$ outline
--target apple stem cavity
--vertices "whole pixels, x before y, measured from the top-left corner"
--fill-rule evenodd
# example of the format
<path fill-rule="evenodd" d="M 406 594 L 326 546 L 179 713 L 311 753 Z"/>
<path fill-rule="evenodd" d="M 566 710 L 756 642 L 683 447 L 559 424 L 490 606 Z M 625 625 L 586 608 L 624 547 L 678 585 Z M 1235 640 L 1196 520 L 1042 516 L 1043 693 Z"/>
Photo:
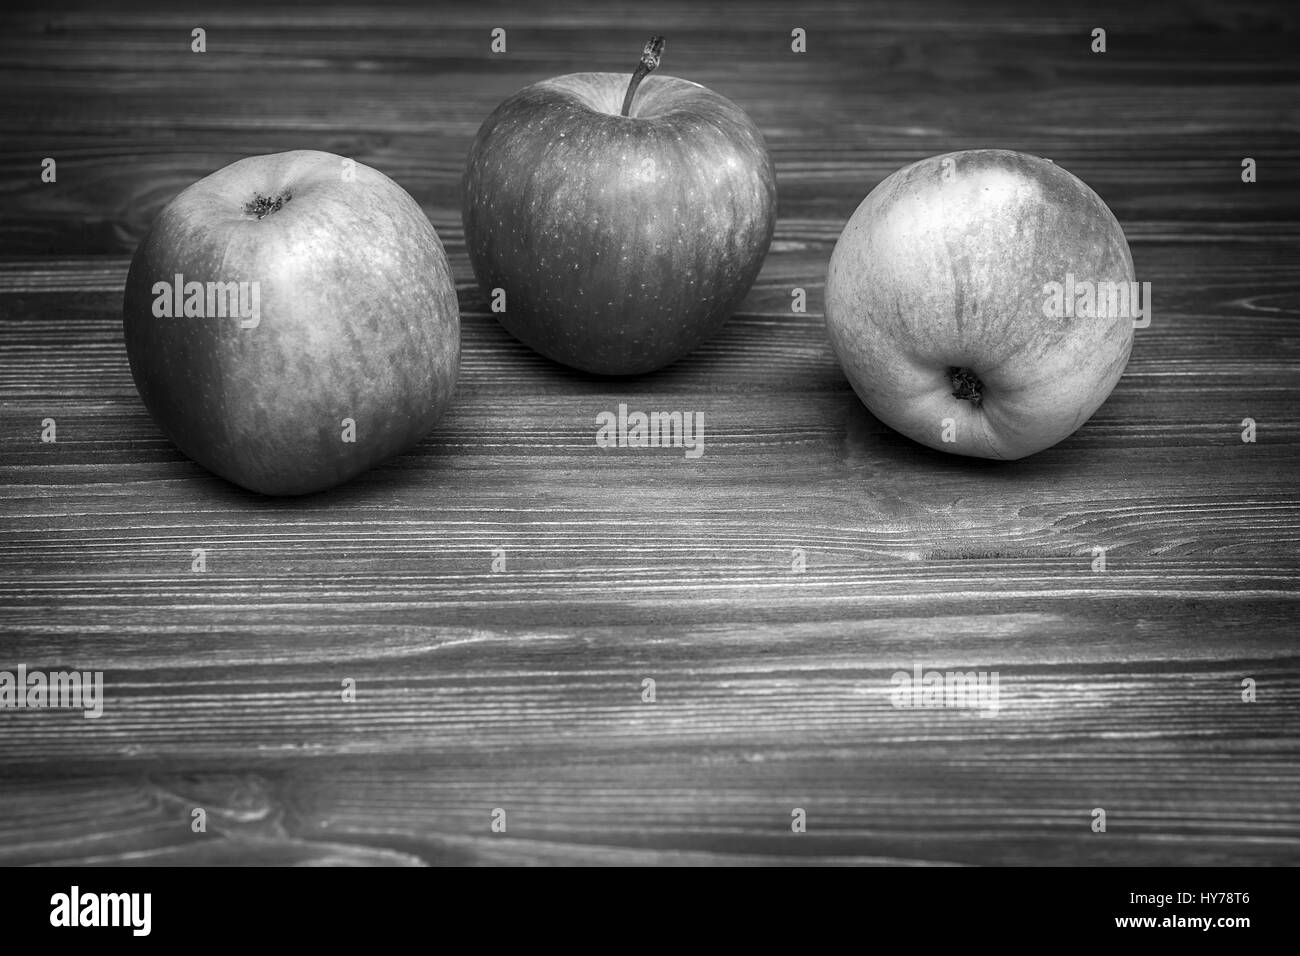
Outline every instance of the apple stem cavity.
<path fill-rule="evenodd" d="M 948 372 L 949 378 L 952 385 L 952 395 L 956 398 L 969 401 L 976 407 L 980 407 L 983 397 L 984 385 L 974 373 L 967 368 L 949 367 Z"/>
<path fill-rule="evenodd" d="M 643 79 L 660 66 L 661 59 L 665 44 L 665 38 L 661 36 L 652 36 L 646 43 L 639 63 L 631 78 L 622 106 L 621 117 L 629 117 L 635 93 Z"/>
<path fill-rule="evenodd" d="M 256 194 L 255 199 L 245 205 L 245 213 L 260 220 L 282 208 L 293 197 L 287 191 L 273 198 Z"/>

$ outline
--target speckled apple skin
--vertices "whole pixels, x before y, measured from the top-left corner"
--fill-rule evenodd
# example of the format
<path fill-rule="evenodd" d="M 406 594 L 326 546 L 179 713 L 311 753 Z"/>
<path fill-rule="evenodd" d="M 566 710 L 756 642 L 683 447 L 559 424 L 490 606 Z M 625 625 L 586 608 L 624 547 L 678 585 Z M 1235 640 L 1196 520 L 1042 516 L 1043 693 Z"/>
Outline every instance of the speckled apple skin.
<path fill-rule="evenodd" d="M 1048 160 L 1007 150 L 973 150 L 931 157 L 896 171 L 873 189 L 848 222 L 832 254 L 826 284 L 826 322 L 832 346 L 857 395 L 882 422 L 919 442 L 947 453 L 1014 460 L 1055 445 L 1082 426 L 1109 396 L 1127 364 L 1134 337 L 1132 316 L 1047 318 L 1043 310 L 1047 282 L 1064 282 L 1066 273 L 1095 282 L 1132 282 L 1133 261 L 1120 224 L 1102 200 L 1086 184 Z M 980 405 L 954 396 L 948 368 L 969 368 L 985 385 Z M 944 420 L 951 420 L 953 442 L 944 441 Z"/>
<path fill-rule="evenodd" d="M 584 371 L 610 375 L 638 374 L 661 368 L 685 356 L 715 333 L 745 297 L 759 272 L 774 232 L 776 211 L 775 171 L 760 132 L 746 114 L 728 99 L 696 83 L 670 76 L 651 75 L 640 85 L 629 117 L 619 115 L 629 76 L 621 74 L 589 73 L 564 76 L 531 85 L 508 98 L 483 124 L 469 154 L 464 187 L 463 219 L 468 253 L 480 286 L 489 297 L 504 289 L 506 309 L 495 316 L 510 333 L 545 356 Z"/>
<path fill-rule="evenodd" d="M 295 151 L 240 160 L 191 185 L 162 210 L 132 259 L 124 299 L 124 335 L 132 373 L 143 402 L 159 426 L 184 454 L 209 470 L 248 489 L 270 495 L 298 495 L 328 489 L 409 448 L 427 434 L 451 401 L 459 364 L 459 311 L 453 278 L 441 242 L 421 208 L 401 187 L 377 170 L 322 151 Z M 261 322 L 243 329 L 238 319 L 155 317 L 153 284 L 180 274 L 188 281 L 259 281 Z M 261 220 L 244 209 L 258 195 L 277 196 L 287 191 L 292 198 Z M 355 443 L 343 442 L 343 419 L 355 420 Z"/>

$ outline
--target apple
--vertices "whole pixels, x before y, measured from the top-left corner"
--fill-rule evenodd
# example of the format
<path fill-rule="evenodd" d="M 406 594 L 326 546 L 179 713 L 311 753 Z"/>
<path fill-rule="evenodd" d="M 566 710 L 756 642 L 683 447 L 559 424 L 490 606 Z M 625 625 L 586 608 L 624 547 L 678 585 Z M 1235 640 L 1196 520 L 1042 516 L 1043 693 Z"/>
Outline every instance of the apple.
<path fill-rule="evenodd" d="M 428 433 L 452 397 L 459 364 L 459 313 L 454 281 L 441 242 L 420 206 L 397 183 L 370 167 L 322 151 L 292 151 L 240 160 L 187 187 L 162 210 L 131 260 L 124 300 L 124 335 L 132 373 L 144 404 L 165 433 L 191 460 L 250 490 L 273 495 L 305 494 L 329 488 L 410 447 Z"/>
<path fill-rule="evenodd" d="M 469 256 L 476 276 L 501 324 L 520 341 L 553 360 L 595 374 L 630 375 L 653 371 L 684 357 L 719 328 L 750 291 L 775 231 L 775 172 L 760 131 L 738 105 L 697 83 L 651 72 L 658 65 L 664 38 L 649 42 L 634 75 L 584 73 L 561 76 L 531 85 L 509 97 L 484 122 L 469 153 L 464 184 L 463 222 Z"/>
<path fill-rule="evenodd" d="M 833 251 L 827 276 L 825 313 L 831 345 L 857 395 L 881 421 L 918 442 L 954 454 L 1017 460 L 1058 443 L 1079 428 L 1108 397 L 1130 358 L 1135 317 L 1149 322 L 1149 284 L 1136 285 L 1130 251 L 1121 227 L 1107 206 L 1087 185 L 1051 161 L 1018 152 L 988 149 L 957 152 L 928 158 L 894 172 L 873 189 L 851 217 Z"/>

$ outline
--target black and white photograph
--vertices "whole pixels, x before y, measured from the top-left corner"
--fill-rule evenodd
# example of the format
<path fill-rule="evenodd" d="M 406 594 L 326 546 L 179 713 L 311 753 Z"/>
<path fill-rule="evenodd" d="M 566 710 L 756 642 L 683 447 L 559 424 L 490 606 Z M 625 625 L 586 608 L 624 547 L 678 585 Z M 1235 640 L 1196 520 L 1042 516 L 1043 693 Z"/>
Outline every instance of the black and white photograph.
<path fill-rule="evenodd" d="M 1108 891 L 1072 901 L 1071 925 L 1149 941 L 1199 933 L 1226 947 L 1258 939 L 1245 877 L 1300 864 L 1300 8 L 1291 2 L 1090 3 L 621 0 L 617 2 L 60 0 L 6 4 L 0 31 L 0 857 L 6 881 L 52 887 L 5 924 L 182 941 L 188 917 L 158 894 L 202 873 L 228 887 L 272 868 L 314 868 L 326 889 L 349 867 L 861 868 L 985 892 L 1000 879 L 1106 881 Z"/>

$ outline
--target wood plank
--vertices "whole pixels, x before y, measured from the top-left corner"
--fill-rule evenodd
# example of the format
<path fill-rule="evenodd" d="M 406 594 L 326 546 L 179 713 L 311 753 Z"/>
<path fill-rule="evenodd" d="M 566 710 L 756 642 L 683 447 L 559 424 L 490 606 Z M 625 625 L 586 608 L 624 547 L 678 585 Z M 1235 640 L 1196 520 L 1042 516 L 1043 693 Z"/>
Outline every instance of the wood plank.
<path fill-rule="evenodd" d="M 105 714 L 0 709 L 0 864 L 820 864 L 1295 865 L 1300 859 L 1300 658 L 1297 646 L 1300 431 L 1300 67 L 1291 48 L 1299 14 L 1292 4 L 1137 6 L 1117 1 L 1038 13 L 1007 3 L 817 3 L 492 5 L 460 3 L 304 7 L 236 0 L 201 16 L 150 2 L 16 13 L 0 38 L 0 325 L 0 668 L 103 670 Z M 336 151 L 383 169 L 417 198 L 448 247 L 463 316 L 462 378 L 453 410 L 420 446 L 339 489 L 306 499 L 263 500 L 186 461 L 149 420 L 133 386 L 121 336 L 121 293 L 131 253 L 160 208 L 184 186 L 241 156 L 303 146 Z M 460 224 L 460 172 L 477 125 L 506 94 L 539 78 L 583 69 L 624 71 L 647 34 L 669 34 L 664 70 L 708 85 L 743 105 L 763 130 L 777 164 L 781 206 L 774 244 L 756 286 L 721 335 L 672 368 L 628 381 L 572 373 L 539 357 L 502 332 L 473 281 Z M 826 264 L 845 220 L 882 177 L 923 155 L 992 144 L 1046 155 L 1090 183 L 1120 218 L 1156 309 L 1113 396 L 1077 435 L 1022 463 L 961 460 L 915 445 L 879 423 L 853 395 L 828 346 L 822 316 Z M 619 405 L 704 413 L 706 453 L 596 448 L 595 415 Z M 998 709 L 895 707 L 893 674 L 915 668 L 998 673 Z M 509 53 L 489 53 L 491 27 L 508 28 Z M 189 53 L 192 26 L 208 29 L 209 53 Z M 808 29 L 809 53 L 789 52 L 792 27 Z M 1108 53 L 1087 51 L 1094 26 L 1108 29 Z M 44 156 L 58 157 L 58 183 L 39 181 Z M 790 832 L 792 808 L 808 810 L 808 833 Z M 489 831 L 494 807 L 508 810 L 508 833 Z M 1244 156 L 1258 160 L 1258 183 L 1240 181 Z M 58 421 L 58 443 L 39 441 L 44 418 Z M 207 572 L 191 572 L 191 549 L 207 548 Z M 1091 832 L 1093 808 L 1107 809 L 1108 833 Z M 208 833 L 189 828 L 196 806 L 209 811 Z M 791 312 L 792 289 L 807 291 L 807 313 Z M 1257 422 L 1257 442 L 1241 441 L 1243 418 Z"/>

